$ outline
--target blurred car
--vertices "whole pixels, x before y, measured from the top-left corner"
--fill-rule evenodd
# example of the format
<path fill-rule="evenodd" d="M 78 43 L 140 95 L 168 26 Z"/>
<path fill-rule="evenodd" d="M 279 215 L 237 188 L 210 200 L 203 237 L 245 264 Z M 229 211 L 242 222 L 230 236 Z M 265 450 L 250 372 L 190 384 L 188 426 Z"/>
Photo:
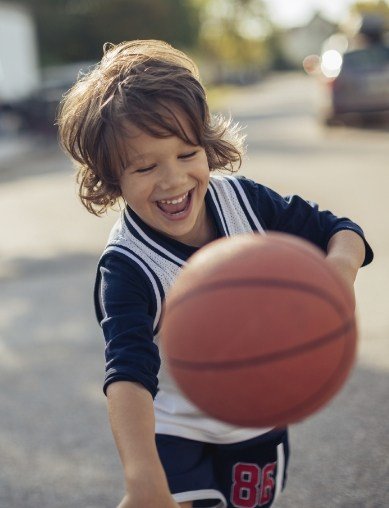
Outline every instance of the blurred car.
<path fill-rule="evenodd" d="M 334 49 L 327 50 L 321 55 L 318 72 L 321 83 L 321 91 L 319 105 L 320 116 L 323 122 L 328 125 L 335 125 L 345 123 L 366 123 L 364 121 L 389 119 L 389 47 L 381 44 L 376 44 L 367 47 L 342 53 Z"/>
<path fill-rule="evenodd" d="M 14 104 L 14 110 L 19 114 L 23 121 L 24 129 L 37 133 L 50 134 L 56 134 L 55 122 L 58 106 L 63 96 L 73 85 L 80 74 L 88 72 L 96 63 L 87 61 L 46 68 L 42 73 L 42 81 L 40 87 L 24 100 Z"/>

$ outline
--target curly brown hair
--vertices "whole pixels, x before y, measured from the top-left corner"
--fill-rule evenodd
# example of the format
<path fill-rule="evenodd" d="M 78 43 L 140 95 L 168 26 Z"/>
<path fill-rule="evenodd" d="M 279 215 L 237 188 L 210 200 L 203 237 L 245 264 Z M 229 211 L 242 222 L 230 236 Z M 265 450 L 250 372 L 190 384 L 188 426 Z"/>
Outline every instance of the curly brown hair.
<path fill-rule="evenodd" d="M 205 92 L 199 80 L 198 70 L 194 62 L 185 54 L 162 41 L 154 40 L 136 40 L 115 45 L 105 43 L 102 61 L 85 75 L 81 75 L 76 83 L 65 95 L 60 105 L 57 123 L 59 127 L 59 139 L 62 147 L 76 163 L 80 199 L 89 212 L 99 216 L 116 203 L 121 196 L 119 177 L 128 161 L 124 161 L 121 141 L 125 135 L 125 126 L 128 121 L 152 136 L 160 137 L 177 136 L 190 144 L 194 144 L 180 124 L 174 111 L 178 108 L 187 116 L 197 143 L 205 149 L 210 170 L 223 169 L 234 171 L 236 163 L 241 164 L 244 138 L 241 134 L 239 128 L 221 115 L 210 115 Z"/>

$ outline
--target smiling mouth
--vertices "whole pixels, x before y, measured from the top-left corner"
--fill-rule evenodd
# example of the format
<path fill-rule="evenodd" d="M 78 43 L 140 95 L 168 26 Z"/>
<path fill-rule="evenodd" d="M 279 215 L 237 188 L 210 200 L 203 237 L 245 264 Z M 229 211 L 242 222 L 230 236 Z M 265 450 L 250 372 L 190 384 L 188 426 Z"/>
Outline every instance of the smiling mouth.
<path fill-rule="evenodd" d="M 171 215 L 177 215 L 182 214 L 187 211 L 190 205 L 192 197 L 193 189 L 184 194 L 174 199 L 170 200 L 161 200 L 156 202 L 159 209 L 165 213 Z"/>

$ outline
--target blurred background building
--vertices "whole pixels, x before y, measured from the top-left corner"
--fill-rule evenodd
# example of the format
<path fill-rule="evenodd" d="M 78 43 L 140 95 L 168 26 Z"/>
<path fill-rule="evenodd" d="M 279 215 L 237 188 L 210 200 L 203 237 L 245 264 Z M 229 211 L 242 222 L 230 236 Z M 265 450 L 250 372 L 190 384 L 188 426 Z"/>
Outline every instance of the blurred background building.
<path fill-rule="evenodd" d="M 272 71 L 303 70 L 303 61 L 308 72 L 319 69 L 323 54 L 329 49 L 339 52 L 338 67 L 343 65 L 343 53 L 373 44 L 384 46 L 387 42 L 389 27 L 389 6 L 386 0 L 369 0 L 352 3 L 345 0 L 342 19 L 335 20 L 319 10 L 321 4 L 320 0 L 307 0 L 306 5 L 311 7 L 310 16 L 297 26 L 278 25 L 274 6 L 279 5 L 280 14 L 286 14 L 291 5 L 280 0 L 272 3 L 268 0 L 112 0 L 108 1 L 88 0 L 17 0 L 13 2 L 0 2 L 0 133 L 18 130 L 39 132 L 47 134 L 55 133 L 54 122 L 57 107 L 62 96 L 75 80 L 80 70 L 86 70 L 101 58 L 103 44 L 108 41 L 114 43 L 137 38 L 152 38 L 163 39 L 192 54 L 198 63 L 206 85 L 244 85 L 261 80 Z M 380 78 L 378 89 L 389 83 L 389 78 L 385 70 L 385 76 Z M 384 70 L 389 65 L 383 56 L 377 65 Z M 335 80 L 338 76 L 327 76 L 321 72 L 322 78 Z M 380 99 L 380 108 L 387 106 L 386 99 Z M 375 93 L 371 82 L 375 79 L 370 77 L 370 89 Z M 341 47 L 333 47 L 335 40 Z"/>
<path fill-rule="evenodd" d="M 30 96 L 40 86 L 40 71 L 36 33 L 36 28 L 33 16 L 27 8 L 21 5 L 0 2 L 0 110 L 2 114 L 3 124 L 0 123 L 0 132 L 18 129 L 19 123 L 16 117 L 11 114 L 12 107 Z"/>
<path fill-rule="evenodd" d="M 309 22 L 301 26 L 289 28 L 284 31 L 281 36 L 281 43 L 282 55 L 291 68 L 301 68 L 301 64 L 305 57 L 310 54 L 320 54 L 323 43 L 325 40 L 338 31 L 338 25 L 322 16 L 320 13 L 316 13 Z"/>

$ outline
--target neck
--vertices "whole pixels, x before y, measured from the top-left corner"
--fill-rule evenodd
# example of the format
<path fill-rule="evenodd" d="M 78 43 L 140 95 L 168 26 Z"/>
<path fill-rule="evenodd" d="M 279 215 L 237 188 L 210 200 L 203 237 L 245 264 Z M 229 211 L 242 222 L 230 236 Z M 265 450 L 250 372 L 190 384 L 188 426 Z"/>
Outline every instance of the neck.
<path fill-rule="evenodd" d="M 216 226 L 212 217 L 208 210 L 204 206 L 204 220 L 200 221 L 201 227 L 200 231 L 199 229 L 198 239 L 193 246 L 200 248 L 216 239 L 217 237 L 217 231 Z"/>

